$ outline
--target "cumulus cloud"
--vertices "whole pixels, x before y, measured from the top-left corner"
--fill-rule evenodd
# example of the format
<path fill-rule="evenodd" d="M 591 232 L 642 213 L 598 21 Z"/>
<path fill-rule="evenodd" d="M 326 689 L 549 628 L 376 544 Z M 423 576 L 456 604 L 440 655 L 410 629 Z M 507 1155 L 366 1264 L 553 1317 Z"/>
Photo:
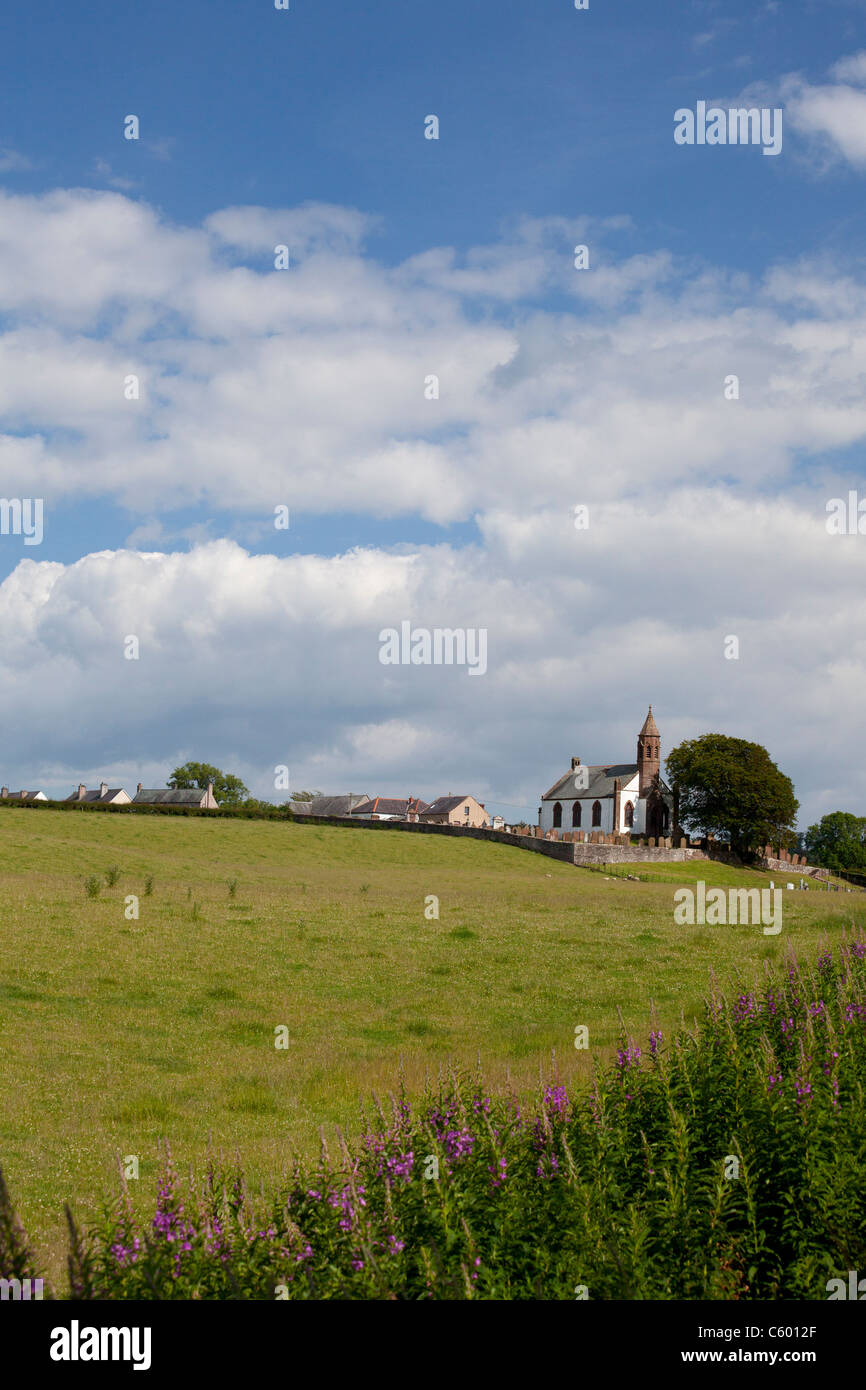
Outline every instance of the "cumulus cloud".
<path fill-rule="evenodd" d="M 273 795 L 273 766 L 288 762 L 294 785 L 424 795 L 466 789 L 528 815 L 573 751 L 590 761 L 627 758 L 651 698 L 667 745 L 712 726 L 764 742 L 796 781 L 811 814 L 863 800 L 862 776 L 847 751 L 861 733 L 863 561 L 857 537 L 828 537 L 823 503 L 847 489 L 845 454 L 866 435 L 866 293 L 856 268 L 808 261 L 775 265 L 758 279 L 659 252 L 620 251 L 628 218 L 518 219 L 492 247 L 430 248 L 394 266 L 374 258 L 376 219 L 333 205 L 222 209 L 197 227 L 174 226 L 148 205 L 109 191 L 68 190 L 23 199 L 0 193 L 0 462 L 5 496 L 44 496 L 48 519 L 67 500 L 93 498 L 128 508 L 127 549 L 96 552 L 67 565 L 26 558 L 0 587 L 0 698 L 25 783 L 161 782 L 176 762 L 194 756 L 227 765 L 263 796 Z M 280 502 L 295 511 L 477 523 L 476 545 L 354 549 L 341 555 L 250 555 L 230 538 L 215 539 L 207 508 L 227 515 L 232 536 L 261 527 Z M 405 620 L 426 627 L 486 628 L 489 672 L 479 680 L 458 669 L 381 666 L 378 633 Z M 725 635 L 741 637 L 741 660 L 724 661 Z M 291 270 L 273 269 L 275 245 L 291 247 Z M 125 635 L 139 636 L 141 660 L 123 660 Z M 590 506 L 590 529 L 574 530 L 574 505 Z M 590 246 L 590 269 L 574 269 L 574 245 Z M 139 378 L 139 399 L 125 399 L 128 376 Z M 738 377 L 739 399 L 725 399 L 725 381 Z"/>
<path fill-rule="evenodd" d="M 259 794 L 274 799 L 274 767 L 288 764 L 293 785 L 423 795 L 470 789 L 482 798 L 533 812 L 539 795 L 575 752 L 588 761 L 628 759 L 648 700 L 652 699 L 667 745 L 714 727 L 763 742 L 794 779 L 810 813 L 831 809 L 840 796 L 863 800 L 863 774 L 845 752 L 866 734 L 861 694 L 866 665 L 866 553 L 853 537 L 829 537 L 822 506 L 802 499 L 758 505 L 722 490 L 697 489 L 658 502 L 653 511 L 621 501 L 590 513 L 590 528 L 578 532 L 564 507 L 520 519 L 507 512 L 487 516 L 482 544 L 458 550 L 443 544 L 400 554 L 364 548 L 333 557 L 252 555 L 225 539 L 183 553 L 99 552 L 70 565 L 24 560 L 0 587 L 0 630 L 5 638 L 0 700 L 26 782 L 70 786 L 104 776 L 114 784 L 163 783 L 174 765 L 192 756 L 232 768 Z M 416 627 L 485 628 L 489 670 L 474 680 L 464 667 L 382 665 L 380 632 L 407 619 Z M 731 633 L 741 641 L 740 660 L 726 661 L 723 643 Z M 124 659 L 127 636 L 139 637 L 139 660 Z M 851 596 L 843 612 L 835 601 L 842 588 Z"/>
<path fill-rule="evenodd" d="M 762 282 L 676 259 L 666 252 L 619 255 L 615 249 L 627 218 L 521 220 L 504 232 L 502 243 L 465 253 L 437 247 L 393 267 L 377 262 L 365 248 L 376 222 L 352 209 L 312 204 L 297 209 L 229 208 L 195 228 L 173 226 L 147 205 L 113 193 L 77 190 L 32 197 L 0 196 L 0 290 L 9 314 L 0 341 L 0 459 L 8 491 L 43 491 L 48 507 L 72 496 L 106 496 L 150 517 L 189 505 L 267 515 L 281 501 L 309 512 L 348 511 L 381 517 L 416 515 L 440 524 L 467 520 L 506 499 L 516 511 L 549 504 L 567 483 L 596 496 L 719 476 L 775 484 L 807 452 L 856 443 L 866 424 L 857 395 L 866 320 L 862 290 L 852 297 L 838 271 L 824 276 L 827 299 L 808 292 L 820 279 L 812 265 L 776 267 Z M 273 269 L 275 245 L 292 247 L 292 269 Z M 724 400 L 724 382 L 731 373 L 741 380 L 737 405 Z M 576 244 L 590 245 L 590 269 L 573 268 Z M 138 377 L 139 399 L 126 400 L 124 382 Z"/>
<path fill-rule="evenodd" d="M 830 69 L 831 83 L 811 84 L 798 74 L 789 75 L 781 84 L 781 91 L 785 104 L 785 117 L 795 130 L 812 141 L 818 154 L 825 162 L 841 159 L 860 169 L 866 166 L 866 89 L 866 50 L 838 60 Z"/>

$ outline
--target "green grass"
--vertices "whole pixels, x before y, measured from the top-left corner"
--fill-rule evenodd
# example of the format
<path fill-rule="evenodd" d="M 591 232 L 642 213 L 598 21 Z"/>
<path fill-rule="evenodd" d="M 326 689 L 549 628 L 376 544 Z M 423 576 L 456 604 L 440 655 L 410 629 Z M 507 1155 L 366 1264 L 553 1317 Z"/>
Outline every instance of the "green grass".
<path fill-rule="evenodd" d="M 0 1010 L 3 1098 L 0 1114 L 0 1159 L 26 1227 L 57 1260 L 65 1246 L 57 1218 L 66 1199 L 85 1220 L 115 1187 L 114 1154 L 140 1156 L 140 1194 L 151 1197 L 158 1139 L 167 1137 L 179 1166 L 239 1150 L 251 1181 L 278 1179 L 291 1162 L 293 1148 L 310 1153 L 321 1125 L 357 1129 L 359 1102 L 392 1085 L 401 1064 L 410 1090 L 451 1060 L 472 1064 L 480 1054 L 489 1081 L 528 1091 L 555 1053 L 562 1079 L 587 1074 L 593 1055 L 610 1056 L 622 1017 L 630 1030 L 646 1033 L 650 998 L 668 1026 L 699 1011 L 711 968 L 724 980 L 738 970 L 750 977 L 792 945 L 805 951 L 866 915 L 861 894 L 785 893 L 783 934 L 766 938 L 758 927 L 677 927 L 673 921 L 673 887 L 700 878 L 713 885 L 766 886 L 771 877 L 704 862 L 637 867 L 647 883 L 607 879 L 519 849 L 467 839 L 273 823 L 39 812 L 0 816 Z M 109 864 L 120 866 L 118 882 L 91 900 L 81 884 Z M 575 1024 L 590 1028 L 590 1053 L 573 1049 Z M 425 919 L 425 897 L 438 896 L 440 920 Z M 139 920 L 125 919 L 125 898 L 139 896 Z M 289 1030 L 288 1049 L 274 1048 L 275 1027 Z M 243 902 L 232 901 L 225 884 L 236 878 Z"/>

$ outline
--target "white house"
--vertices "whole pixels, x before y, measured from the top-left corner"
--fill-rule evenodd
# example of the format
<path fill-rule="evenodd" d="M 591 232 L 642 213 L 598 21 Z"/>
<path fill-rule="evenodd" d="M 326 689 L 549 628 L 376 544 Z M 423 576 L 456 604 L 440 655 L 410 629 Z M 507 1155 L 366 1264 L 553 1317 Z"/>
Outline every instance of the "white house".
<path fill-rule="evenodd" d="M 98 790 L 88 790 L 84 784 L 79 784 L 78 789 L 65 799 L 68 802 L 85 802 L 103 805 L 112 804 L 129 804 L 131 799 L 123 788 L 110 788 L 103 780 Z"/>
<path fill-rule="evenodd" d="M 627 833 L 657 838 L 669 834 L 673 825 L 673 795 L 660 775 L 660 735 L 650 708 L 637 738 L 637 762 L 600 765 L 583 765 L 579 757 L 572 757 L 570 770 L 561 776 L 543 796 L 539 814 L 539 827 L 544 830 Z"/>

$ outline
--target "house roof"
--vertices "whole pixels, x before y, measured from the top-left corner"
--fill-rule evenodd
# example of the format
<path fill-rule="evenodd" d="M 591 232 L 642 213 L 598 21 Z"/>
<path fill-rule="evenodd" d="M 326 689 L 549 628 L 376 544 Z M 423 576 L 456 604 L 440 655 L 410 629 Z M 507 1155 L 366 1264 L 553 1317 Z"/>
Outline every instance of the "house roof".
<path fill-rule="evenodd" d="M 406 815 L 411 807 L 412 811 L 420 813 L 429 809 L 427 804 L 420 799 L 412 798 L 405 799 L 376 797 L 365 801 L 351 809 L 350 814 L 357 815 Z"/>
<path fill-rule="evenodd" d="M 585 788 L 576 786 L 574 779 L 577 768 L 568 771 L 543 795 L 542 800 L 558 799 L 581 800 L 585 799 L 594 800 L 614 796 L 614 783 L 619 778 L 624 785 L 639 772 L 637 763 L 610 765 L 582 765 L 588 775 L 588 782 Z"/>
<path fill-rule="evenodd" d="M 424 815 L 438 814 L 445 814 L 455 809 L 469 799 L 468 793 L 463 795 L 449 795 L 436 798 L 426 809 Z"/>
<path fill-rule="evenodd" d="M 108 801 L 118 795 L 124 788 L 108 788 L 104 795 L 98 789 L 87 791 L 81 796 L 76 792 L 64 799 L 69 802 L 77 802 L 82 801 L 91 802 Z"/>
<path fill-rule="evenodd" d="M 206 789 L 196 788 L 175 789 L 171 788 L 161 788 L 157 789 L 143 789 L 138 791 L 133 801 L 140 804 L 174 804 L 199 805 L 207 793 Z"/>
<path fill-rule="evenodd" d="M 367 794 L 341 794 L 337 795 L 316 797 L 309 802 L 297 803 L 290 803 L 293 810 L 300 810 L 300 814 L 307 814 L 317 816 L 346 816 L 356 807 L 370 800 Z"/>

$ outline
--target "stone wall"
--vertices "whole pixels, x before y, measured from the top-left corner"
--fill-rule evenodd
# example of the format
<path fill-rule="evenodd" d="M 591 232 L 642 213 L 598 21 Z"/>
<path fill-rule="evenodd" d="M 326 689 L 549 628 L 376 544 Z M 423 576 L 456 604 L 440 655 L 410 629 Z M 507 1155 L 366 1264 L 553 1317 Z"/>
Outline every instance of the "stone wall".
<path fill-rule="evenodd" d="M 670 839 L 658 843 L 633 845 L 627 835 L 604 835 L 595 831 L 587 843 L 570 838 L 552 838 L 552 832 L 537 834 L 537 827 L 530 827 L 523 833 L 497 831 L 481 828 L 395 821 L 370 821 L 357 818 L 329 817 L 302 817 L 296 823 L 304 825 L 328 824 L 383 832 L 394 831 L 417 834 L 442 834 L 462 838 L 475 838 L 504 844 L 542 854 L 559 861 L 578 865 L 623 862 L 681 862 L 687 859 L 705 859 L 709 857 L 700 846 L 688 846 L 684 840 L 681 847 L 672 847 Z"/>
<path fill-rule="evenodd" d="M 829 878 L 829 870 L 807 864 L 805 856 L 790 856 L 784 859 L 766 855 L 758 860 L 758 867 L 765 871 L 786 875 L 792 875 L 807 876 L 815 878 Z"/>
<path fill-rule="evenodd" d="M 628 835 L 578 831 L 569 832 L 541 831 L 536 825 L 519 832 L 494 831 L 487 828 L 443 825 L 418 822 L 374 821 L 345 817 L 298 817 L 296 824 L 316 826 L 326 824 L 375 831 L 446 835 L 461 838 L 475 838 L 508 845 L 538 853 L 557 860 L 579 866 L 612 863 L 686 862 L 692 860 L 717 860 L 740 866 L 740 860 L 712 840 L 690 841 L 684 837 L 640 840 L 635 845 Z M 759 868 L 781 874 L 826 877 L 828 871 L 805 864 L 805 856 L 789 856 L 782 859 L 767 855 L 758 861 Z"/>
<path fill-rule="evenodd" d="M 706 852 L 698 847 L 677 848 L 599 844 L 575 844 L 570 846 L 574 853 L 574 861 L 577 865 L 586 864 L 666 862 L 684 862 L 688 860 L 706 860 L 710 857 Z"/>

